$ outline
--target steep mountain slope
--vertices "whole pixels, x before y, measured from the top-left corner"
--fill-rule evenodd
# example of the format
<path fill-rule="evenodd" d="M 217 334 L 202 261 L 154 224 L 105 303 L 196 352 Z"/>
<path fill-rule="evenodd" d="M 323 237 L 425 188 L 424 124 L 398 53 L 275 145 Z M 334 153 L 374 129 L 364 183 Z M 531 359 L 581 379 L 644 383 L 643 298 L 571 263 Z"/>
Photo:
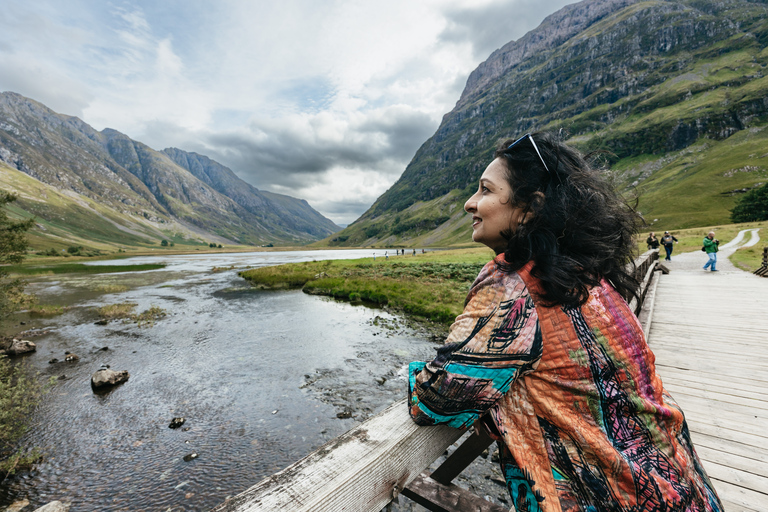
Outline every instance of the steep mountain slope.
<path fill-rule="evenodd" d="M 497 50 L 471 74 L 456 108 L 445 116 L 436 133 L 422 145 L 399 180 L 356 222 L 330 239 L 330 244 L 444 244 L 468 239 L 469 224 L 460 209 L 484 169 L 498 140 L 540 129 L 565 131 L 571 143 L 585 151 L 598 149 L 610 152 L 607 163 L 616 175 L 617 182 L 640 197 L 640 208 L 649 222 L 673 228 L 727 221 L 728 211 L 739 192 L 766 181 L 768 162 L 759 147 L 765 137 L 761 131 L 768 119 L 768 78 L 763 76 L 768 60 L 768 8 L 765 3 L 740 0 L 709 2 L 698 0 L 662 1 L 588 0 L 566 7 L 547 18 L 538 28 Z"/>
<path fill-rule="evenodd" d="M 162 151 L 174 162 L 191 173 L 197 178 L 215 190 L 230 198 L 249 212 L 285 230 L 306 233 L 320 238 L 341 229 L 331 221 L 312 209 L 306 201 L 279 194 L 259 190 L 241 180 L 228 168 L 203 155 L 183 151 L 176 148 L 168 148 Z"/>
<path fill-rule="evenodd" d="M 267 243 L 284 244 L 302 244 L 327 236 L 339 228 L 316 212 L 304 200 L 264 193 L 237 178 L 231 170 L 203 156 L 172 149 L 159 152 L 112 129 L 99 132 L 77 118 L 58 114 L 39 103 L 14 93 L 0 93 L 0 161 L 84 204 L 98 204 L 101 210 L 99 216 L 111 215 L 111 223 L 145 235 L 147 244 L 158 238 L 193 238 L 206 241 L 260 245 Z M 22 198 L 18 205 L 44 221 L 52 221 L 60 214 L 55 207 L 47 208 Z M 84 239 L 88 238 L 87 231 L 71 226 Z M 80 222 L 79 217 L 72 217 L 71 222 Z M 85 224 L 99 223 L 92 219 Z"/>

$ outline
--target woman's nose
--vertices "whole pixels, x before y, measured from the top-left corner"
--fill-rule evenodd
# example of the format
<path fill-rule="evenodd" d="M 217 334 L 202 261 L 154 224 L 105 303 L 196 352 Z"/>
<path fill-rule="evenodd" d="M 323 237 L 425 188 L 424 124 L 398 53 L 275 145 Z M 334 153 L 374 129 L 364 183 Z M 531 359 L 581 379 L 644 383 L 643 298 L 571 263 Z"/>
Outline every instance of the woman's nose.
<path fill-rule="evenodd" d="M 473 194 L 465 203 L 464 208 L 465 212 L 471 213 L 476 210 L 476 201 Z"/>

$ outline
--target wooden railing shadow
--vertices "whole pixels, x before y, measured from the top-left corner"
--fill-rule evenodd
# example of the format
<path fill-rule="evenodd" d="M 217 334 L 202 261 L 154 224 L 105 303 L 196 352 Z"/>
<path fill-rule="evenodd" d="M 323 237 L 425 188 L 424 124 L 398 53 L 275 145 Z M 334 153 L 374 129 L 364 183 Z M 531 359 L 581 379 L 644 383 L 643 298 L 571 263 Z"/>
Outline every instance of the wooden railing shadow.
<path fill-rule="evenodd" d="M 445 426 L 419 427 L 410 418 L 407 405 L 404 399 L 391 405 L 387 409 L 331 441 L 285 469 L 268 477 L 244 492 L 227 500 L 212 511 L 219 512 L 289 511 L 304 512 L 378 512 L 401 493 L 431 511 L 456 512 L 461 511 L 502 512 L 507 510 L 455 485 L 451 482 L 491 444 L 492 440 L 483 434 L 471 433 L 434 472 L 425 472 L 447 449 L 464 435 L 464 431 Z M 644 253 L 635 261 L 636 276 L 640 281 L 639 297 L 631 299 L 630 304 L 637 314 L 640 310 L 658 263 L 658 249 Z"/>

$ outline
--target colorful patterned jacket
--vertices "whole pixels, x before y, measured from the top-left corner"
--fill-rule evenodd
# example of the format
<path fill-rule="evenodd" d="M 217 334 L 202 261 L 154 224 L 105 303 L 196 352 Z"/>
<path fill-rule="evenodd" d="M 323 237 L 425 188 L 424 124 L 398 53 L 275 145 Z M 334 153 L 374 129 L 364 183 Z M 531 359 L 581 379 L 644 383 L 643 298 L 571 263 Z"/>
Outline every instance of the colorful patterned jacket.
<path fill-rule="evenodd" d="M 591 290 L 588 301 L 579 308 L 537 306 L 540 284 L 530 273 L 532 262 L 516 273 L 506 273 L 498 267 L 504 263 L 503 254 L 485 266 L 472 287 L 463 313 L 457 317 L 445 344 L 431 363 L 410 363 L 410 414 L 419 425 L 447 424 L 465 430 L 478 420 L 499 443 L 502 468 L 516 511 L 570 512 L 629 511 L 635 512 L 696 511 L 718 512 L 724 510 L 693 448 L 682 411 L 664 389 L 638 321 L 621 296 L 606 281 Z"/>

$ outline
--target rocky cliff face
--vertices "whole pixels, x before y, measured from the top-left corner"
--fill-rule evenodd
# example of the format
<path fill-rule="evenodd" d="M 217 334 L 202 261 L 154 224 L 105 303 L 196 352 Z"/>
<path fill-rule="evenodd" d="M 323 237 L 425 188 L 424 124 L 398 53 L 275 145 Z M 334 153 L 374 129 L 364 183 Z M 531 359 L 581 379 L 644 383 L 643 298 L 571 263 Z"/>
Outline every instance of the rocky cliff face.
<path fill-rule="evenodd" d="M 454 191 L 463 198 L 476 183 L 498 140 L 541 129 L 565 131 L 571 143 L 586 151 L 600 149 L 611 153 L 609 164 L 624 170 L 633 158 L 657 158 L 683 150 L 698 140 L 722 141 L 747 127 L 762 126 L 768 119 L 764 69 L 768 62 L 765 46 L 768 41 L 768 10 L 765 3 L 740 0 L 708 2 L 698 0 L 664 1 L 588 0 L 566 7 L 545 19 L 538 28 L 497 50 L 471 74 L 455 109 L 445 115 L 436 133 L 422 145 L 399 180 L 359 220 L 338 235 L 350 244 L 407 241 L 395 229 L 417 214 L 444 221 L 445 209 L 436 205 Z M 435 203 L 432 213 L 426 214 L 423 205 Z M 415 228 L 408 235 L 417 238 L 424 233 Z M 727 208 L 722 208 L 722 221 L 727 220 Z"/>
<path fill-rule="evenodd" d="M 58 114 L 39 103 L 14 93 L 0 93 L 0 161 L 54 188 L 96 201 L 122 215 L 143 218 L 162 224 L 173 223 L 181 227 L 187 226 L 195 236 L 211 237 L 244 244 L 286 243 L 301 244 L 325 237 L 339 228 L 314 210 L 304 201 L 286 196 L 264 193 L 239 179 L 231 170 L 203 156 L 174 149 L 159 152 L 112 129 L 99 132 L 77 118 Z M 40 209 L 37 215 L 45 215 L 45 209 Z"/>

